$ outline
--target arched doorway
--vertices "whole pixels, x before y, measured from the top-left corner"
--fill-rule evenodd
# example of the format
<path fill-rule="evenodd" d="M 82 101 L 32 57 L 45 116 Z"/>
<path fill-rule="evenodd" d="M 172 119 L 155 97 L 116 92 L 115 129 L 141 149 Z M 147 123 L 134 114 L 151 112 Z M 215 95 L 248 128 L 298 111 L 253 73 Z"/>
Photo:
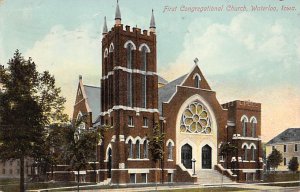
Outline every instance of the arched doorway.
<path fill-rule="evenodd" d="M 204 145 L 206 146 L 202 147 L 202 169 L 211 169 L 212 167 L 212 148 L 208 145 Z"/>
<path fill-rule="evenodd" d="M 181 162 L 185 167 L 187 169 L 192 169 L 192 147 L 188 144 L 186 144 L 182 146 L 181 151 Z"/>
<path fill-rule="evenodd" d="M 108 178 L 111 178 L 111 174 L 112 164 L 112 152 L 111 148 L 109 148 L 108 153 Z"/>

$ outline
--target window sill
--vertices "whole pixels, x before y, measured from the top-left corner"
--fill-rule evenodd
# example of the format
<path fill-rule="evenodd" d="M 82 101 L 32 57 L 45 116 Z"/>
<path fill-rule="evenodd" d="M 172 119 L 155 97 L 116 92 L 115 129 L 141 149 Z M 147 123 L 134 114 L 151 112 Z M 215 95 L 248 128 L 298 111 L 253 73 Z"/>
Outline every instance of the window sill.
<path fill-rule="evenodd" d="M 131 161 L 149 161 L 149 159 L 137 159 L 129 158 L 126 160 Z"/>
<path fill-rule="evenodd" d="M 250 162 L 248 160 L 244 160 L 241 162 Z"/>
<path fill-rule="evenodd" d="M 148 128 L 148 126 L 142 126 L 142 128 Z"/>
<path fill-rule="evenodd" d="M 225 160 L 220 160 L 221 163 L 225 162 L 223 161 Z"/>
<path fill-rule="evenodd" d="M 128 125 L 129 128 L 134 128 L 134 125 Z"/>
<path fill-rule="evenodd" d="M 175 161 L 173 159 L 168 159 L 167 161 L 171 162 Z"/>
<path fill-rule="evenodd" d="M 252 160 L 249 162 L 257 162 L 253 160 Z"/>

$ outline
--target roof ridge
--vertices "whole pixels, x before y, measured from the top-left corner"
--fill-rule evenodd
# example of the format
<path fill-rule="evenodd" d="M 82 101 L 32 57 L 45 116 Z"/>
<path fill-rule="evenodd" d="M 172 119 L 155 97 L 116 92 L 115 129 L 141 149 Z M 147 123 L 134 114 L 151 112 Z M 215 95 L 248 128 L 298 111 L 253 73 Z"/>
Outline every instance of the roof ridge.
<path fill-rule="evenodd" d="M 99 87 L 94 85 L 89 85 L 83 84 L 83 86 L 93 87 L 96 88 L 100 88 L 101 89 L 100 85 Z"/>
<path fill-rule="evenodd" d="M 189 75 L 187 74 L 189 73 L 185 74 L 167 83 L 165 86 L 169 84 L 171 84 L 176 81 L 180 79 L 181 78 L 186 77 L 184 76 Z"/>

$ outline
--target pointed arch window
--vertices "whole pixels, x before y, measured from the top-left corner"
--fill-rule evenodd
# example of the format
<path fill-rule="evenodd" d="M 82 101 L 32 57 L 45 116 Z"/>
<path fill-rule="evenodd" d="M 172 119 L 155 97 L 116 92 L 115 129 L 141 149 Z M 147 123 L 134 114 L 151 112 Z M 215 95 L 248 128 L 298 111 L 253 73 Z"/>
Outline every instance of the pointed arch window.
<path fill-rule="evenodd" d="M 171 142 L 169 142 L 168 145 L 168 159 L 171 160 L 173 159 L 173 154 L 172 156 L 173 152 L 173 147 Z"/>
<path fill-rule="evenodd" d="M 128 142 L 128 146 L 129 148 L 128 149 L 129 153 L 128 158 L 133 158 L 133 144 L 131 138 Z"/>
<path fill-rule="evenodd" d="M 196 88 L 199 88 L 200 86 L 200 81 L 199 76 L 195 76 L 195 78 L 194 83 Z"/>
<path fill-rule="evenodd" d="M 133 88 L 132 77 L 132 73 L 129 72 L 127 76 L 127 98 L 128 106 L 132 107 L 133 105 Z M 128 43 L 127 46 L 127 67 L 128 69 L 132 69 L 133 65 L 133 45 L 130 43 Z"/>
<path fill-rule="evenodd" d="M 132 69 L 133 65 L 133 51 L 134 49 L 132 44 L 130 43 L 128 43 L 126 49 L 127 47 L 127 67 L 128 69 Z"/>
<path fill-rule="evenodd" d="M 113 59 L 114 47 L 112 43 L 111 42 L 109 49 L 109 64 L 108 69 L 111 70 L 112 70 L 113 66 Z"/>
<path fill-rule="evenodd" d="M 138 139 L 136 142 L 136 158 L 139 159 L 140 159 L 140 142 Z"/>
<path fill-rule="evenodd" d="M 243 148 L 244 155 L 243 158 L 244 156 L 243 160 L 247 160 L 248 158 L 247 150 L 247 146 L 245 145 Z"/>
<path fill-rule="evenodd" d="M 147 71 L 147 50 L 146 46 L 143 46 L 141 52 L 141 59 L 142 63 L 141 70 L 143 71 Z"/>
<path fill-rule="evenodd" d="M 148 158 L 148 144 L 146 139 L 143 144 L 143 156 L 144 154 L 143 158 L 146 159 Z"/>
<path fill-rule="evenodd" d="M 194 87 L 199 88 L 200 88 L 200 84 L 201 78 L 199 74 L 197 73 L 196 72 L 193 76 L 194 83 Z"/>
<path fill-rule="evenodd" d="M 256 133 L 257 121 L 255 117 L 253 117 L 251 121 L 251 135 L 252 137 L 256 137 Z"/>
<path fill-rule="evenodd" d="M 253 161 L 255 161 L 255 149 L 253 145 L 251 148 L 252 159 L 251 157 L 252 162 Z"/>
<path fill-rule="evenodd" d="M 147 98 L 147 79 L 146 75 L 143 75 L 142 78 L 141 87 L 142 85 L 141 94 L 141 103 L 142 101 L 141 106 L 142 108 L 146 108 Z M 141 68 L 142 71 L 147 71 L 147 53 L 148 51 L 146 46 L 143 46 L 141 50 L 141 59 L 142 63 Z"/>
<path fill-rule="evenodd" d="M 242 136 L 246 137 L 247 135 L 247 122 L 248 122 L 246 118 L 244 117 L 242 120 Z"/>

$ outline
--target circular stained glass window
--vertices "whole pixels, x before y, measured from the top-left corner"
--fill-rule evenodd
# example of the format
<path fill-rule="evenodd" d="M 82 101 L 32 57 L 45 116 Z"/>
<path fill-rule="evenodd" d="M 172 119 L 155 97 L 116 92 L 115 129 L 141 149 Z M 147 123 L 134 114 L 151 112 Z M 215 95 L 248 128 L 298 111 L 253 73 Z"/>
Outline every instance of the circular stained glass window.
<path fill-rule="evenodd" d="M 210 134 L 212 130 L 211 129 L 211 123 L 210 116 L 207 110 L 200 102 L 196 101 L 194 101 L 194 102 L 188 105 L 184 111 L 181 118 L 180 127 L 180 132 L 194 133 L 205 134 Z"/>

